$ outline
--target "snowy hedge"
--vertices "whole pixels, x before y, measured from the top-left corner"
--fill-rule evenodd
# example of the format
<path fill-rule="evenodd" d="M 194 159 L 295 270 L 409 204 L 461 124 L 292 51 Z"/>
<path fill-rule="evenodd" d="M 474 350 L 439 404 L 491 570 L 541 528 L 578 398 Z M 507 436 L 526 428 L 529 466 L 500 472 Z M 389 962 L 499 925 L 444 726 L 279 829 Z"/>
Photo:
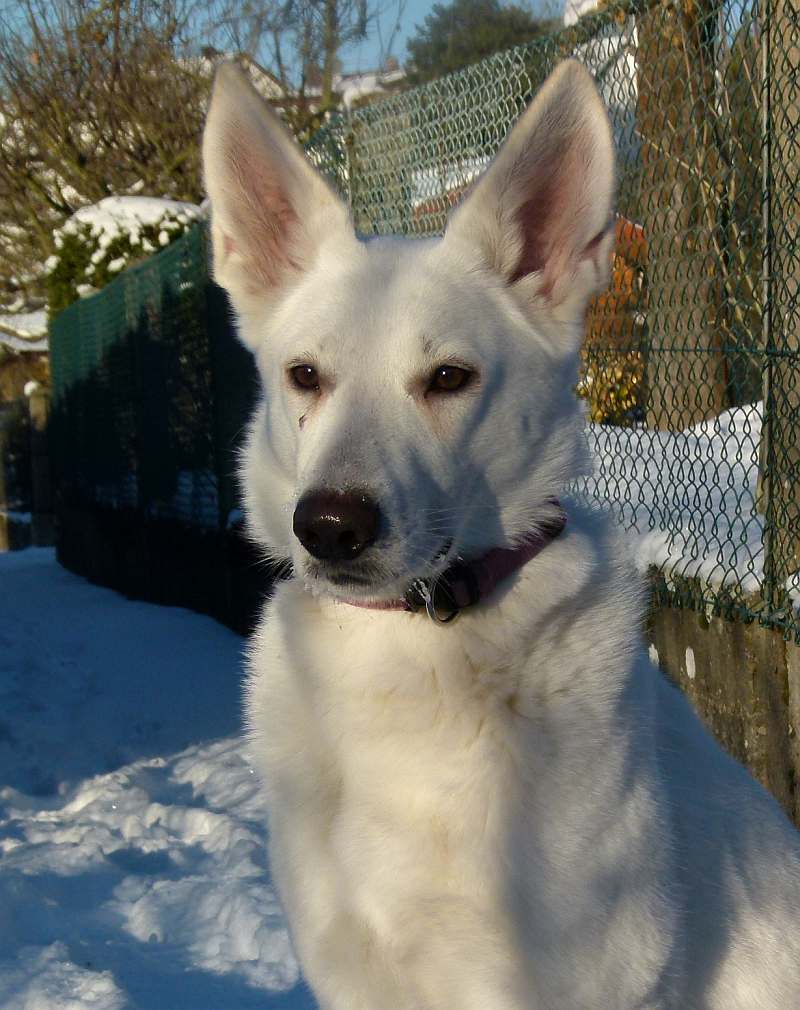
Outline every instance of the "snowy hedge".
<path fill-rule="evenodd" d="M 46 262 L 48 309 L 51 318 L 78 299 L 95 292 L 110 282 L 124 269 L 162 249 L 181 236 L 201 215 L 201 208 L 194 204 L 165 199 L 132 196 L 107 197 L 96 204 L 81 208 L 62 226 L 54 232 L 55 253 Z"/>

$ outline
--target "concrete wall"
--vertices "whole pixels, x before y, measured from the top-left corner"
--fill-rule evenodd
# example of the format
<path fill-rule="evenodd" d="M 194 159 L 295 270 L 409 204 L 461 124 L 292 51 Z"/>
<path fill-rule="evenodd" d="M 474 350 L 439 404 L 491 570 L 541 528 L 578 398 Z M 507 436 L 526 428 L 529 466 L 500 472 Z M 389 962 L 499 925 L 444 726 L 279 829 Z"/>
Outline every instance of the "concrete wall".
<path fill-rule="evenodd" d="M 660 607 L 652 610 L 648 624 L 648 638 L 657 651 L 660 668 L 684 690 L 718 740 L 770 790 L 790 816 L 800 825 L 800 647 L 785 641 L 781 632 L 757 625 L 738 623 L 688 610 Z"/>

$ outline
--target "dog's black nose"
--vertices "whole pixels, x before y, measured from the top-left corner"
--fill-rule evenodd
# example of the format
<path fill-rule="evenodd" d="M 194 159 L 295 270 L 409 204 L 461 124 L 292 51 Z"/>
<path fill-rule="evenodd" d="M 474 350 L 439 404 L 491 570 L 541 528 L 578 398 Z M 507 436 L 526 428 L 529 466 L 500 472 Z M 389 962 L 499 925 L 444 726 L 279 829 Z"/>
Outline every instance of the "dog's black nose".
<path fill-rule="evenodd" d="M 377 504 L 367 495 L 359 491 L 341 492 L 325 490 L 310 492 L 301 499 L 294 512 L 293 531 L 308 552 L 320 560 L 349 561 L 358 556 L 377 536 L 380 514 Z"/>

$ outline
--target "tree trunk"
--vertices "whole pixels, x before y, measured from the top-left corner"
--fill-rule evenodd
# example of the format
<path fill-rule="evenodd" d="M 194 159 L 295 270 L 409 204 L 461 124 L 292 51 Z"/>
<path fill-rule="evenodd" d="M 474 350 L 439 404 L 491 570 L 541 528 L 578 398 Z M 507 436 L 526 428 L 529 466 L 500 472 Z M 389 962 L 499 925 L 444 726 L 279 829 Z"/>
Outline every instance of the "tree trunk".
<path fill-rule="evenodd" d="M 675 6 L 655 5 L 638 17 L 638 122 L 642 137 L 642 177 L 639 214 L 649 245 L 647 276 L 647 323 L 649 339 L 647 426 L 678 431 L 719 413 L 726 405 L 727 374 L 721 347 L 722 300 L 719 276 L 719 196 L 720 158 L 714 144 L 711 118 L 715 113 L 715 76 L 716 0 L 702 0 L 697 6 L 686 0 Z"/>
<path fill-rule="evenodd" d="M 325 17 L 323 47 L 322 92 L 322 109 L 326 110 L 333 105 L 333 79 L 339 42 L 338 35 L 338 0 L 325 0 L 324 17 Z"/>

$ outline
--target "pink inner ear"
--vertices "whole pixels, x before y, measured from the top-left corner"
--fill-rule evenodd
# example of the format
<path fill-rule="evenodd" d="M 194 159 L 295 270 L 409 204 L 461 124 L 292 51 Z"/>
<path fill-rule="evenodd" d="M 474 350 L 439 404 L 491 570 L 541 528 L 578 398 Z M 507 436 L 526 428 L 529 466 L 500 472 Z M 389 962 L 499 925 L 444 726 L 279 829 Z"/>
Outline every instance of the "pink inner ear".
<path fill-rule="evenodd" d="M 545 185 L 521 206 L 515 216 L 516 222 L 522 233 L 523 239 L 522 249 L 519 261 L 510 279 L 512 284 L 527 275 L 544 269 L 551 251 L 552 240 L 549 234 L 552 210 L 553 197 L 552 186 Z"/>
<path fill-rule="evenodd" d="M 255 282 L 271 287 L 281 284 L 287 272 L 298 267 L 297 242 L 299 227 L 299 219 L 280 177 L 279 167 L 254 151 L 251 137 L 235 135 L 229 138 L 228 147 L 234 189 L 229 209 L 232 227 L 236 237 L 225 236 L 225 251 L 239 251 Z"/>
<path fill-rule="evenodd" d="M 543 275 L 542 294 L 549 294 L 562 273 L 574 267 L 584 252 L 580 247 L 580 218 L 585 209 L 582 205 L 587 172 L 590 164 L 586 142 L 579 136 L 570 138 L 569 146 L 558 144 L 543 156 L 531 158 L 529 162 L 530 177 L 526 183 L 527 197 L 518 207 L 515 218 L 522 236 L 522 249 L 518 263 L 510 279 L 511 284 L 532 273 L 541 271 Z M 599 242 L 601 235 L 592 242 Z"/>

